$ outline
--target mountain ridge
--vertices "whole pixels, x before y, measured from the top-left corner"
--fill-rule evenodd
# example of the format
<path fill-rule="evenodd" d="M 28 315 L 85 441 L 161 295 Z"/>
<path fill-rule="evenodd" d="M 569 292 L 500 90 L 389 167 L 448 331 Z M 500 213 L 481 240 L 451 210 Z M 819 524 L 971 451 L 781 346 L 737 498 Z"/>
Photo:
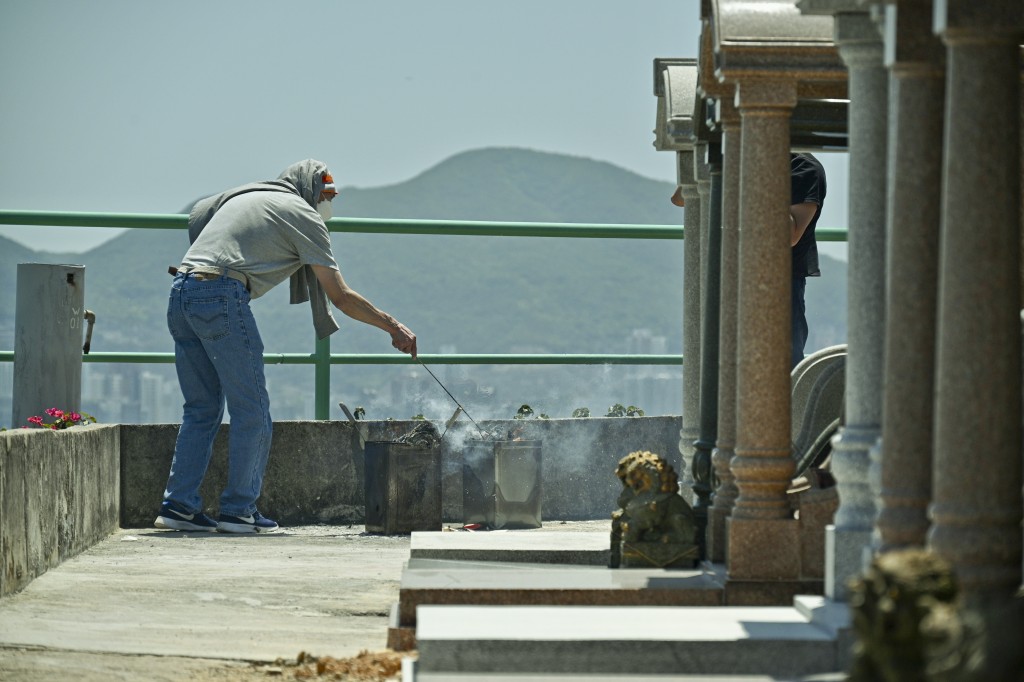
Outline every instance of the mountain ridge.
<path fill-rule="evenodd" d="M 627 353 L 629 335 L 637 328 L 666 339 L 665 353 L 682 353 L 683 240 L 649 240 L 332 233 L 334 253 L 349 285 L 417 332 L 421 353 L 440 353 L 442 348 L 461 353 Z M 682 224 L 683 212 L 668 202 L 675 185 L 640 176 L 607 162 L 518 148 L 489 148 L 459 153 L 404 182 L 373 188 L 344 187 L 333 208 L 337 217 L 603 224 Z M 96 351 L 171 352 L 174 348 L 166 329 L 167 266 L 179 263 L 189 244 L 185 230 L 133 229 L 81 254 L 38 253 L 0 236 L 0 287 L 9 294 L 0 298 L 0 348 L 13 348 L 13 323 L 17 262 L 77 263 L 86 266 L 86 306 L 98 315 L 91 348 Z M 280 286 L 252 304 L 268 352 L 311 353 L 314 335 L 308 305 L 288 305 L 288 286 Z M 845 339 L 845 263 L 822 256 L 823 278 L 809 281 L 807 295 L 812 334 L 809 350 Z M 334 311 L 343 329 L 332 337 L 332 353 L 390 353 L 389 339 L 380 330 L 359 324 Z"/>

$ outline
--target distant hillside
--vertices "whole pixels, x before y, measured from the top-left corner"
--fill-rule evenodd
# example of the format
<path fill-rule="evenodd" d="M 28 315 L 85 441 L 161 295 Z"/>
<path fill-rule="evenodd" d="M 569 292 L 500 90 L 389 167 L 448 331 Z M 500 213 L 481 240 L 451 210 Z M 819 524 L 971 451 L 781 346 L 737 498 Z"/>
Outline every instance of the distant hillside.
<path fill-rule="evenodd" d="M 681 211 L 667 201 L 674 189 L 671 184 L 645 178 L 609 163 L 590 159 L 521 149 L 501 148 L 465 152 L 452 157 L 404 183 L 372 189 L 345 188 L 335 209 L 348 216 L 404 218 L 596 223 L 676 224 L 682 221 Z"/>
<path fill-rule="evenodd" d="M 669 353 L 681 353 L 683 244 L 681 240 L 610 240 L 343 234 L 333 234 L 334 249 L 347 281 L 381 308 L 407 324 L 418 334 L 421 353 L 438 353 L 444 345 L 465 353 L 549 352 L 554 353 L 625 353 L 627 336 L 641 327 L 667 339 Z M 336 216 L 595 223 L 680 224 L 683 212 L 669 203 L 673 184 L 645 178 L 605 162 L 521 149 L 485 149 L 458 154 L 404 183 L 378 188 L 345 188 L 335 203 Z M 179 263 L 189 244 L 184 230 L 131 230 L 82 255 L 38 254 L 0 237 L 0 348 L 12 348 L 16 266 L 20 262 L 75 262 L 86 266 L 86 305 L 98 314 L 92 348 L 98 351 L 172 351 L 165 321 L 169 265 Z M 269 352 L 311 352 L 313 336 L 308 305 L 288 306 L 288 286 L 280 286 L 253 305 Z M 807 285 L 812 332 L 809 350 L 845 339 L 846 264 L 823 257 L 824 277 Z M 333 352 L 390 352 L 385 334 L 336 314 L 343 329 L 331 339 Z"/>
<path fill-rule="evenodd" d="M 335 251 L 347 280 L 376 304 L 409 324 L 422 338 L 421 350 L 434 353 L 441 344 L 454 344 L 460 352 L 506 352 L 525 347 L 554 352 L 617 352 L 633 326 L 654 327 L 654 332 L 677 337 L 681 279 L 681 242 L 630 242 L 578 239 L 484 238 L 334 234 Z M 335 206 L 336 216 L 665 224 L 681 221 L 681 213 L 667 201 L 672 185 L 647 179 L 603 162 L 517 149 L 488 149 L 457 155 L 402 184 L 372 189 L 345 188 Z M 170 349 L 164 321 L 168 284 L 167 265 L 178 263 L 188 244 L 184 230 L 131 230 L 83 255 L 36 254 L 24 248 L 2 248 L 0 272 L 12 277 L 17 261 L 74 262 L 86 265 L 87 305 L 98 313 L 93 349 L 132 351 Z M 267 348 L 292 352 L 309 350 L 312 336 L 308 306 L 287 306 L 287 287 L 279 287 L 253 306 L 258 317 L 274 319 L 263 326 Z M 335 338 L 339 350 L 388 351 L 386 336 L 338 316 L 344 328 Z M 13 294 L 0 305 L 0 318 L 13 312 Z"/>

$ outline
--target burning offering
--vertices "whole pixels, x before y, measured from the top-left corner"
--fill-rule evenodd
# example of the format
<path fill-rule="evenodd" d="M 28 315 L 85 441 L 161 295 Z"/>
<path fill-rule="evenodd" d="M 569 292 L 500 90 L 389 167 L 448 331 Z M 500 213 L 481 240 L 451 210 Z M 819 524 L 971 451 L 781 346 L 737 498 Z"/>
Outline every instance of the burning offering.
<path fill-rule="evenodd" d="M 422 448 L 428 448 L 439 447 L 441 440 L 441 436 L 438 432 L 437 428 L 430 422 L 426 421 L 422 421 L 409 432 L 399 437 L 396 442 L 403 443 Z"/>
<path fill-rule="evenodd" d="M 368 533 L 403 534 L 415 531 L 440 531 L 442 524 L 441 479 L 441 437 L 432 423 L 423 421 L 394 441 L 366 441 L 365 446 L 365 473 L 364 488 L 366 508 L 365 528 Z"/>

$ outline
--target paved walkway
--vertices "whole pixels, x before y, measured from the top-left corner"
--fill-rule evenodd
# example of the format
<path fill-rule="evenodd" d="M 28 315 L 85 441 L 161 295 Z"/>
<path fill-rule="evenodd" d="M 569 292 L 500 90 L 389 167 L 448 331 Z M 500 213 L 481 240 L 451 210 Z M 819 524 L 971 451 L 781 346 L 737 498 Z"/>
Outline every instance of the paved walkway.
<path fill-rule="evenodd" d="M 397 602 L 402 570 L 410 555 L 410 536 L 366 535 L 362 525 L 349 527 L 323 526 L 288 527 L 276 533 L 250 536 L 124 528 L 78 556 L 39 577 L 18 594 L 0 599 L 0 681 L 32 682 L 68 679 L 101 682 L 123 680 L 216 682 L 267 679 L 267 673 L 252 662 L 292 661 L 302 652 L 339 658 L 386 649 L 389 608 Z M 534 533 L 587 531 L 607 527 L 607 521 L 551 522 Z"/>
<path fill-rule="evenodd" d="M 397 599 L 402 567 L 409 555 L 409 536 L 364 536 L 362 527 L 310 526 L 284 529 L 274 534 L 248 536 L 135 529 L 119 531 L 77 557 L 37 578 L 22 592 L 0 600 L 0 678 L 6 681 L 67 679 L 106 680 L 244 679 L 231 676 L 207 676 L 203 671 L 218 667 L 218 660 L 234 662 L 221 668 L 251 668 L 247 662 L 295 658 L 302 651 L 341 658 L 385 649 L 389 609 Z"/>

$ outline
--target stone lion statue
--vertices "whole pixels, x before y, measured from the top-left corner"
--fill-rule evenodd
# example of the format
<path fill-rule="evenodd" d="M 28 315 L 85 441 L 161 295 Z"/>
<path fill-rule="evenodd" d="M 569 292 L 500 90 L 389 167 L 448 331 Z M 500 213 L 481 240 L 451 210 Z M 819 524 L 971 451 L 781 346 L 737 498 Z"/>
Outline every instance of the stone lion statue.
<path fill-rule="evenodd" d="M 624 486 L 618 499 L 619 509 L 612 513 L 612 531 L 611 566 L 616 567 L 623 565 L 661 566 L 677 565 L 681 556 L 686 555 L 685 564 L 692 565 L 695 555 L 695 523 L 692 509 L 679 494 L 677 474 L 668 462 L 657 454 L 647 451 L 636 451 L 620 460 L 615 473 Z"/>

